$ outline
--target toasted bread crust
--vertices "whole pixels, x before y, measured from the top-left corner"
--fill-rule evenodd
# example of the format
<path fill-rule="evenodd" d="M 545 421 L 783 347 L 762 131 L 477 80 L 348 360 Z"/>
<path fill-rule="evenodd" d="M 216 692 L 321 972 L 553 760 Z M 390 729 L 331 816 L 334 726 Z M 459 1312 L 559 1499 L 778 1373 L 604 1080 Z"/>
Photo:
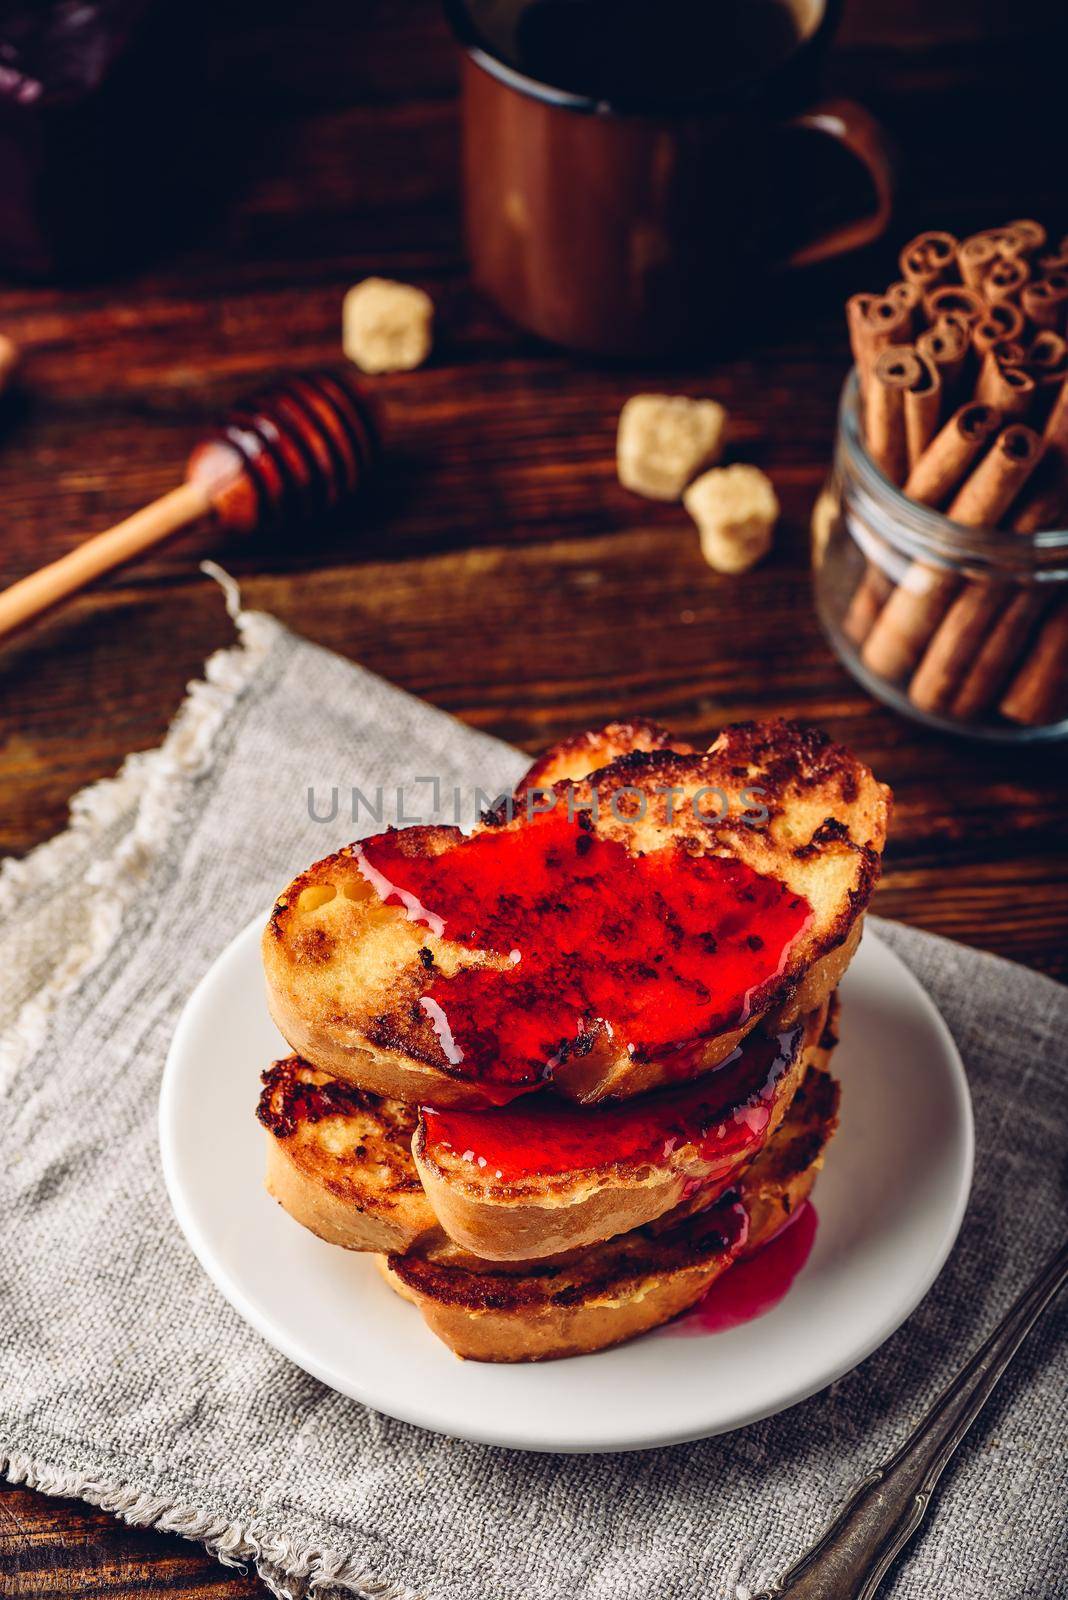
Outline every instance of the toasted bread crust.
<path fill-rule="evenodd" d="M 448 1245 L 421 1255 L 378 1257 L 387 1282 L 403 1297 L 417 1305 L 431 1330 L 463 1358 L 495 1362 L 542 1360 L 586 1353 L 620 1343 L 667 1322 L 696 1303 L 739 1253 L 720 1232 L 720 1213 L 714 1210 L 686 1218 L 673 1227 L 653 1226 L 588 1249 L 570 1263 L 546 1265 L 524 1276 L 458 1264 Z M 738 1183 L 738 1197 L 749 1218 L 745 1254 L 765 1244 L 809 1195 L 837 1119 L 838 1088 L 822 1067 L 812 1067 L 782 1127 Z"/>
<path fill-rule="evenodd" d="M 268 1131 L 265 1187 L 292 1217 L 327 1242 L 362 1251 L 406 1251 L 440 1236 L 440 1229 L 413 1166 L 410 1152 L 416 1114 L 405 1104 L 377 1099 L 347 1085 L 337 1094 L 337 1086 L 326 1074 L 291 1056 L 265 1071 L 257 1116 Z"/>
<path fill-rule="evenodd" d="M 535 1260 L 628 1233 L 674 1209 L 697 1190 L 706 1205 L 736 1177 L 736 1171 L 708 1186 L 709 1164 L 698 1145 L 677 1143 L 662 1162 L 626 1161 L 580 1173 L 567 1172 L 507 1185 L 495 1180 L 492 1174 L 445 1152 L 428 1153 L 425 1122 L 421 1117 L 411 1149 L 416 1168 L 431 1206 L 446 1234 L 458 1245 L 486 1261 Z M 827 1002 L 808 1016 L 794 1056 L 775 1087 L 763 1142 L 773 1137 L 818 1051 L 828 1012 Z"/>
<path fill-rule="evenodd" d="M 814 907 L 809 926 L 793 942 L 781 971 L 751 994 L 745 1024 L 698 1042 L 687 1054 L 694 1076 L 722 1062 L 758 1020 L 794 1016 L 823 1002 L 841 975 L 876 879 L 887 826 L 889 793 L 858 760 L 820 734 L 785 723 L 727 728 L 704 755 L 675 744 L 651 724 L 618 725 L 567 742 L 541 759 L 520 789 L 525 795 L 532 780 L 574 784 L 580 804 L 596 788 L 600 802 L 595 831 L 641 853 L 681 840 L 688 852 L 728 856 L 783 882 Z M 377 899 L 364 878 L 351 845 L 302 873 L 277 901 L 262 942 L 269 1009 L 293 1049 L 320 1068 L 380 1095 L 444 1108 L 483 1105 L 516 1092 L 468 1077 L 449 1062 L 420 998 L 425 993 L 427 964 L 445 981 L 462 967 L 503 965 L 503 957 L 458 946 Z M 677 1079 L 678 1064 L 606 1046 L 566 1057 L 552 1077 L 558 1091 L 582 1102 L 629 1097 Z M 760 789 L 768 816 L 754 824 L 749 802 L 723 816 L 698 815 L 700 794 L 716 788 L 733 794 Z M 435 854 L 454 848 L 463 838 L 455 828 L 418 828 L 399 834 L 413 850 Z M 523 807 L 511 820 L 487 819 L 483 826 L 521 828 Z M 579 768 L 606 755 L 611 759 L 586 777 L 575 776 Z M 648 801 L 647 815 L 627 816 L 635 795 Z M 673 792 L 670 817 L 664 788 Z"/>
<path fill-rule="evenodd" d="M 697 753 L 693 746 L 675 738 L 659 724 L 643 719 L 610 723 L 601 728 L 572 735 L 551 747 L 533 763 L 514 791 L 516 800 L 522 801 L 534 790 L 547 791 L 560 783 L 577 782 L 606 767 L 623 756 L 635 751 L 667 750 L 690 755 Z"/>

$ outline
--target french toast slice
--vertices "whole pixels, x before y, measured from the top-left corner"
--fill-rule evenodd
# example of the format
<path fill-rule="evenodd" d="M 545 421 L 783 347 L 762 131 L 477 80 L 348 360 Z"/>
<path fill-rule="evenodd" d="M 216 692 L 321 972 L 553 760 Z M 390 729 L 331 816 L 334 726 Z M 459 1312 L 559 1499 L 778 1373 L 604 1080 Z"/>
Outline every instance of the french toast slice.
<path fill-rule="evenodd" d="M 544 1084 L 583 1104 L 631 1096 L 708 1071 L 724 1060 L 762 1017 L 772 1031 L 819 1006 L 836 986 L 860 938 L 862 915 L 877 878 L 889 812 L 889 792 L 855 756 L 817 732 L 782 722 L 728 727 L 705 753 L 690 750 L 650 724 L 614 725 L 560 745 L 536 763 L 512 807 L 485 817 L 470 838 L 451 827 L 409 827 L 346 847 L 303 872 L 277 900 L 262 941 L 269 1009 L 292 1048 L 311 1064 L 379 1095 L 441 1109 L 499 1104 Z"/>
<path fill-rule="evenodd" d="M 450 1244 L 432 1246 L 426 1253 L 380 1256 L 378 1261 L 390 1286 L 419 1308 L 429 1328 L 460 1357 L 489 1362 L 535 1361 L 589 1353 L 623 1342 L 664 1324 L 696 1304 L 731 1263 L 772 1239 L 808 1197 L 837 1123 L 839 1087 L 824 1066 L 811 1066 L 783 1124 L 729 1194 L 695 1214 L 654 1224 L 519 1275 L 510 1263 L 503 1268 L 479 1267 Z"/>
<path fill-rule="evenodd" d="M 772 1039 L 758 1029 L 749 1034 L 728 1063 L 684 1086 L 598 1107 L 573 1108 L 540 1094 L 490 1111 L 421 1112 L 412 1148 L 415 1165 L 432 1208 L 446 1234 L 457 1244 L 485 1261 L 536 1260 L 632 1231 L 696 1197 L 706 1206 L 751 1162 L 777 1130 L 823 1040 L 832 999 Z"/>
<path fill-rule="evenodd" d="M 554 1171 L 529 1171 L 521 1182 L 502 1182 L 474 1161 L 455 1170 L 426 1156 L 425 1117 L 401 1102 L 380 1099 L 319 1071 L 294 1056 L 276 1063 L 264 1073 L 257 1115 L 268 1134 L 266 1188 L 297 1221 L 327 1241 L 354 1250 L 403 1253 L 448 1238 L 480 1260 L 530 1262 L 562 1254 L 652 1221 L 686 1201 L 707 1206 L 758 1153 L 785 1116 L 798 1086 L 828 1038 L 826 1006 L 731 1069 L 727 1067 L 683 1091 L 667 1090 L 620 1108 L 581 1110 L 556 1101 L 558 1114 L 572 1119 L 571 1146 L 564 1146 L 548 1106 L 530 1103 L 540 1138 L 559 1147 Z M 507 1110 L 464 1114 L 469 1122 L 509 1115 Z M 618 1109 L 625 1110 L 629 1126 L 619 1122 Z"/>
<path fill-rule="evenodd" d="M 381 1099 L 333 1079 L 294 1056 L 277 1062 L 263 1074 L 257 1116 L 268 1133 L 265 1187 L 299 1223 L 328 1242 L 361 1251 L 405 1251 L 440 1235 L 440 1229 L 411 1160 L 411 1144 L 418 1113 L 403 1103 Z"/>

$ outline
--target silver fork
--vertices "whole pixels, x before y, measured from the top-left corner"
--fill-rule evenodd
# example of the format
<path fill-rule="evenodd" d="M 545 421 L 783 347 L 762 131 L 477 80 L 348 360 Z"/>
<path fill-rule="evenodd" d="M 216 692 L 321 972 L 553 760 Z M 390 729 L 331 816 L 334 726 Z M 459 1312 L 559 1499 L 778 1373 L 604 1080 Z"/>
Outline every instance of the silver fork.
<path fill-rule="evenodd" d="M 1068 1280 L 1068 1246 L 1066 1242 L 1022 1294 L 992 1334 L 942 1394 L 893 1456 L 861 1481 L 817 1541 L 771 1587 L 752 1597 L 757 1600 L 872 1600 L 888 1568 L 923 1521 L 939 1477 L 1031 1329 Z"/>

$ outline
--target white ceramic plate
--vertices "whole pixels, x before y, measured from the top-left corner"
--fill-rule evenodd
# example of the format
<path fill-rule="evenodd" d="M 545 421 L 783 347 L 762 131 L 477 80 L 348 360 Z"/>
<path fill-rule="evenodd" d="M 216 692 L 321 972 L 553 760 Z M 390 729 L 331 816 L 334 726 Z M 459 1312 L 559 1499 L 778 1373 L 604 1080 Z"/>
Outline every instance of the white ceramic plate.
<path fill-rule="evenodd" d="M 453 1436 L 499 1445 L 549 1451 L 609 1451 L 663 1445 L 731 1430 L 785 1409 L 823 1388 L 865 1358 L 903 1322 L 933 1283 L 958 1233 L 970 1186 L 973 1154 L 972 1114 L 964 1070 L 950 1034 L 923 988 L 885 944 L 869 931 L 842 986 L 842 1038 L 833 1063 L 843 1091 L 841 1125 L 815 1189 L 818 1226 L 812 1253 L 783 1300 L 765 1315 L 725 1332 L 683 1338 L 668 1328 L 607 1352 L 536 1365 L 500 1366 L 461 1362 L 427 1330 L 418 1311 L 388 1289 L 370 1258 L 329 1246 L 292 1221 L 262 1189 L 263 1133 L 253 1116 L 261 1070 L 286 1049 L 264 1010 L 258 920 L 231 943 L 195 990 L 180 1019 L 162 1079 L 160 1131 L 164 1173 L 178 1222 L 209 1276 L 240 1314 L 277 1349 L 331 1387 L 386 1414 Z"/>

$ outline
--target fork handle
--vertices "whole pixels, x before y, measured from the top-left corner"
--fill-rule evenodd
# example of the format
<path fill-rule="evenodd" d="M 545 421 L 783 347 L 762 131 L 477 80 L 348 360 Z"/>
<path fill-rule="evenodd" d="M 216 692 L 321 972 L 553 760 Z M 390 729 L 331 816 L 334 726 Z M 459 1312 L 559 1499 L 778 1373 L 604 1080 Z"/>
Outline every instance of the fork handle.
<path fill-rule="evenodd" d="M 858 1485 L 817 1541 L 784 1575 L 752 1600 L 871 1600 L 892 1562 L 922 1523 L 939 1477 L 1030 1330 L 1068 1280 L 1068 1246 L 1066 1242 L 1021 1295 L 992 1334 L 942 1394 L 895 1454 Z"/>

